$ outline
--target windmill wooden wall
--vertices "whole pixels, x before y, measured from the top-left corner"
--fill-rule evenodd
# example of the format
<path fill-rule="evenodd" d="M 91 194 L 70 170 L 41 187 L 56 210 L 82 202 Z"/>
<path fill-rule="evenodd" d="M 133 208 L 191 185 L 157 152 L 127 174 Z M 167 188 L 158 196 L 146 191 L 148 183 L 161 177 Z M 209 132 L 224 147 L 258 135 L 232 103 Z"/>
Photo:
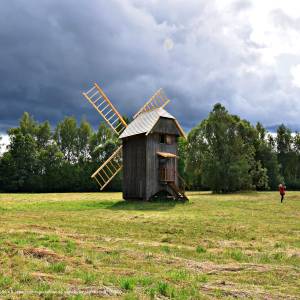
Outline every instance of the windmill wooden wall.
<path fill-rule="evenodd" d="M 147 138 L 144 134 L 140 134 L 123 139 L 123 199 L 146 199 L 146 143 L 146 138 Z"/>
<path fill-rule="evenodd" d="M 162 184 L 159 179 L 159 157 L 156 152 L 168 152 L 177 155 L 177 138 L 180 134 L 173 119 L 161 118 L 160 119 L 148 135 L 142 134 L 131 136 L 123 139 L 123 199 L 139 199 L 148 200 L 159 191 L 168 191 L 171 195 L 173 192 L 167 184 Z M 171 145 L 160 143 L 160 134 L 166 134 L 172 137 L 173 142 Z M 177 160 L 175 158 L 169 161 L 174 165 L 169 167 L 174 168 L 176 174 L 178 174 L 178 167 Z M 175 184 L 178 185 L 178 178 L 175 177 Z"/>

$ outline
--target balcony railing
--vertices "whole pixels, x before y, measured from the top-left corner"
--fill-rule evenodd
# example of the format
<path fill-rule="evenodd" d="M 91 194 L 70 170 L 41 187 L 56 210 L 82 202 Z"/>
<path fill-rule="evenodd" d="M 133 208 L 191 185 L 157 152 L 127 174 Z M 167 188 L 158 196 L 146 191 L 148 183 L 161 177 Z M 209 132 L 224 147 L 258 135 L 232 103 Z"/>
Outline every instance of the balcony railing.
<path fill-rule="evenodd" d="M 159 169 L 160 181 L 167 182 L 175 182 L 175 170 L 172 168 L 161 168 Z"/>

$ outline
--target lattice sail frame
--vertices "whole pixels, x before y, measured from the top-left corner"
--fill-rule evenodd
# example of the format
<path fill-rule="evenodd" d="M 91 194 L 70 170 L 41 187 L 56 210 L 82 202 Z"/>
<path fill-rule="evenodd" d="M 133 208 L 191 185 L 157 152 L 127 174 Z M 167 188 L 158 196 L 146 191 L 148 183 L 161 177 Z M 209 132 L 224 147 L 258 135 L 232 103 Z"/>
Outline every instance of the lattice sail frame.
<path fill-rule="evenodd" d="M 100 190 L 103 190 L 107 185 L 118 173 L 122 168 L 122 146 L 120 146 L 93 174 L 93 175 L 90 177 L 95 179 L 99 185 L 100 186 Z"/>
<path fill-rule="evenodd" d="M 142 113 L 153 110 L 159 108 L 164 108 L 170 101 L 165 94 L 162 88 L 159 89 L 159 90 L 155 92 L 155 93 L 133 117 L 134 119 L 139 115 Z"/>
<path fill-rule="evenodd" d="M 128 125 L 113 105 L 109 99 L 97 83 L 94 83 L 94 85 L 91 89 L 84 93 L 82 93 L 83 95 L 92 105 L 104 119 L 112 130 L 119 136 L 124 130 Z M 91 178 L 95 179 L 99 185 L 102 191 L 109 183 L 118 173 L 123 168 L 122 161 L 122 146 L 119 146 L 117 150 L 92 174 Z M 170 101 L 166 96 L 163 90 L 159 89 L 145 104 L 134 116 L 135 118 L 142 113 L 158 108 L 164 108 Z"/>
<path fill-rule="evenodd" d="M 120 135 L 125 128 L 127 127 L 127 123 L 125 121 L 116 109 L 103 91 L 96 82 L 93 88 L 92 88 L 88 91 L 85 93 L 83 93 L 83 95 L 92 105 L 104 119 L 114 132 L 118 135 Z"/>

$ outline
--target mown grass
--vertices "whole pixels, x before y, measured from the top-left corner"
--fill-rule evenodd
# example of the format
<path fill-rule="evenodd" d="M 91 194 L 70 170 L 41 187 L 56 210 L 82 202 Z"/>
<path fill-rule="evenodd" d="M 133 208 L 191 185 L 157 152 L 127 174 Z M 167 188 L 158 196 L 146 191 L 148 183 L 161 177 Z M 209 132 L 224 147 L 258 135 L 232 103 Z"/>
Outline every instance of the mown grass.
<path fill-rule="evenodd" d="M 121 201 L 121 193 L 31 194 L 0 194 L 0 298 L 31 299 L 45 298 L 50 299 L 97 299 L 103 297 L 110 297 L 114 299 L 157 299 L 161 298 L 182 299 L 240 298 L 259 299 L 300 299 L 300 192 L 289 192 L 285 203 L 280 204 L 278 193 L 269 192 L 217 195 L 201 192 L 189 192 L 190 203 L 159 202 L 147 203 Z"/>

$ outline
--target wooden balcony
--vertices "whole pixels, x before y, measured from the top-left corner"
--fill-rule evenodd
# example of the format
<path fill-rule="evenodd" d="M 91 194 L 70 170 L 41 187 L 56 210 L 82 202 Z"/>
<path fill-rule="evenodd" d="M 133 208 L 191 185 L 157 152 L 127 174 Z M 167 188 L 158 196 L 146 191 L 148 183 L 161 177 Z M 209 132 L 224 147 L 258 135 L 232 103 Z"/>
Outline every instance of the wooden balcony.
<path fill-rule="evenodd" d="M 175 170 L 172 168 L 159 168 L 159 180 L 163 182 L 175 182 Z"/>

